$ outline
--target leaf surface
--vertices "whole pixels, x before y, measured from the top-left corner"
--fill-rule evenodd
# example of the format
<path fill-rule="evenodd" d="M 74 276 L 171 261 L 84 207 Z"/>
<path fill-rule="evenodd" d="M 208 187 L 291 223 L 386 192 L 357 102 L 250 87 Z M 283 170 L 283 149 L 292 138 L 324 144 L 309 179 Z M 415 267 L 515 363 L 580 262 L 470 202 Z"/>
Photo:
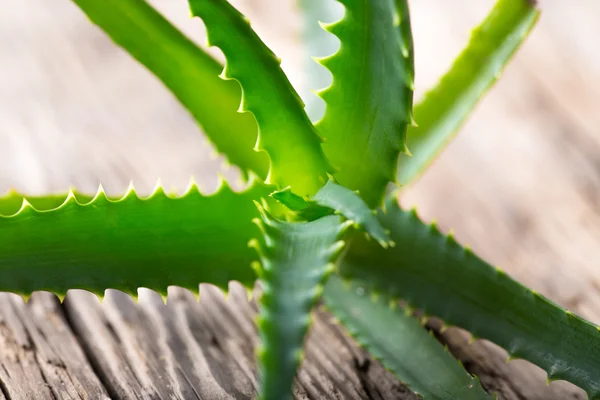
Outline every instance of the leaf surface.
<path fill-rule="evenodd" d="M 79 288 L 102 294 L 107 287 L 134 294 L 140 286 L 165 294 L 168 286 L 177 285 L 197 292 L 199 283 L 204 282 L 226 288 L 231 279 L 252 287 L 256 276 L 250 266 L 255 252 L 246 245 L 256 232 L 251 220 L 259 215 L 251 200 L 267 196 L 272 189 L 256 180 L 246 191 L 237 193 L 225 184 L 215 194 L 203 196 L 194 185 L 182 197 L 169 197 L 160 188 L 147 198 L 140 198 L 133 189 L 120 199 L 108 199 L 102 190 L 93 197 L 71 193 L 55 208 L 59 197 L 37 198 L 31 202 L 40 207 L 53 207 L 38 210 L 14 194 L 0 199 L 0 210 L 14 212 L 15 199 L 21 199 L 22 206 L 16 214 L 0 215 L 0 290 L 26 295 L 37 290 L 45 290 L 64 295 L 68 289 Z"/>
<path fill-rule="evenodd" d="M 303 109 L 303 104 L 279 65 L 280 61 L 259 38 L 242 15 L 225 0 L 189 0 L 193 15 L 200 17 L 206 25 L 209 44 L 220 48 L 227 61 L 221 77 L 238 81 L 242 87 L 243 93 L 240 111 L 249 111 L 253 114 L 259 126 L 259 135 L 256 148 L 267 152 L 271 160 L 268 181 L 281 188 L 290 186 L 294 192 L 300 195 L 314 195 L 326 181 L 331 168 L 321 148 L 322 140 Z"/>
<path fill-rule="evenodd" d="M 343 223 L 340 216 L 330 215 L 311 222 L 298 223 L 278 221 L 273 218 L 264 211 L 259 225 L 264 235 L 261 243 L 256 245 L 260 258 L 260 266 L 256 267 L 263 286 L 263 291 L 258 325 L 263 343 L 258 355 L 262 400 L 283 400 L 292 398 L 292 383 L 301 360 L 304 337 L 309 327 L 311 310 L 322 292 L 322 286 L 326 277 L 333 269 L 332 263 L 340 252 L 344 244 L 339 238 L 348 225 Z"/>
<path fill-rule="evenodd" d="M 144 0 L 73 0 L 92 22 L 102 29 L 117 44 L 154 74 L 175 96 L 192 115 L 201 126 L 218 151 L 224 153 L 230 162 L 240 167 L 245 175 L 250 169 L 264 179 L 267 175 L 268 157 L 253 150 L 257 137 L 257 124 L 250 115 L 237 113 L 241 98 L 241 91 L 238 83 L 225 81 L 218 77 L 223 67 L 215 60 L 185 36 Z"/>
<path fill-rule="evenodd" d="M 451 68 L 414 108 L 414 118 L 417 125 L 408 127 L 407 140 L 412 157 L 401 153 L 399 158 L 398 171 L 398 182 L 405 186 L 416 179 L 450 142 L 482 96 L 491 88 L 512 56 L 526 38 L 538 19 L 539 11 L 532 0 L 498 0 L 494 8 L 481 25 L 474 30 L 469 43 L 455 61 Z"/>
<path fill-rule="evenodd" d="M 367 204 L 362 200 L 358 194 L 347 188 L 337 184 L 330 180 L 312 199 L 317 205 L 330 208 L 355 224 L 358 228 L 363 229 L 382 246 L 386 247 L 393 244 L 388 234 L 379 221 L 376 216 L 376 212 L 368 208 Z"/>
<path fill-rule="evenodd" d="M 321 29 L 320 24 L 324 22 L 331 22 L 339 20 L 338 12 L 336 0 L 295 0 L 302 19 L 302 47 L 304 54 L 303 61 L 306 78 L 306 87 L 300 88 L 299 93 L 306 104 L 305 110 L 313 122 L 322 119 L 325 109 L 325 104 L 312 90 L 325 88 L 331 84 L 331 74 L 324 68 L 314 61 L 314 58 L 330 56 L 338 50 L 339 42 L 334 36 Z"/>
<path fill-rule="evenodd" d="M 394 244 L 376 216 L 376 211 L 369 209 L 367 205 L 360 197 L 357 193 L 332 181 L 328 181 L 326 185 L 318 191 L 316 195 L 311 199 L 307 199 L 296 195 L 288 189 L 281 190 L 271 193 L 270 196 L 286 206 L 301 218 L 310 221 L 320 218 L 325 215 L 333 213 L 342 215 L 343 217 L 352 222 L 355 227 L 365 231 L 368 235 L 376 240 L 384 247 Z"/>
<path fill-rule="evenodd" d="M 442 318 L 448 325 L 456 325 L 469 331 L 477 338 L 487 339 L 506 349 L 512 358 L 522 358 L 536 364 L 547 372 L 550 380 L 567 380 L 584 389 L 592 399 L 600 398 L 600 335 L 598 327 L 563 309 L 536 292 L 523 286 L 458 244 L 452 237 L 441 234 L 434 225 L 424 225 L 413 212 L 402 211 L 394 198 L 389 198 L 385 204 L 386 213 L 379 212 L 380 221 L 390 232 L 396 246 L 386 250 L 357 236 L 352 243 L 341 267 L 342 275 L 360 280 L 366 289 L 379 291 L 394 298 L 401 297 L 413 306 L 423 309 L 427 314 Z"/>
<path fill-rule="evenodd" d="M 478 380 L 465 371 L 458 361 L 429 333 L 421 326 L 417 320 L 396 305 L 391 306 L 388 298 L 379 295 L 373 298 L 356 280 L 346 284 L 339 276 L 331 276 L 325 286 L 323 297 L 327 306 L 349 331 L 352 336 L 388 369 L 392 372 L 412 390 L 426 400 L 451 399 L 472 400 L 493 398 L 483 390 Z"/>
<path fill-rule="evenodd" d="M 337 170 L 334 176 L 340 184 L 354 190 L 358 190 L 371 209 L 379 206 L 388 183 L 395 180 L 398 154 L 405 151 L 405 140 L 406 126 L 411 121 L 414 69 L 412 58 L 412 37 L 410 33 L 410 21 L 406 0 L 399 0 L 395 3 L 391 0 L 338 0 L 345 8 L 345 14 L 342 20 L 326 26 L 326 30 L 338 37 L 341 43 L 339 50 L 331 56 L 321 59 L 320 63 L 333 74 L 333 85 L 319 93 L 326 104 L 325 116 L 317 124 L 317 128 L 326 141 L 323 146 L 326 155 Z"/>

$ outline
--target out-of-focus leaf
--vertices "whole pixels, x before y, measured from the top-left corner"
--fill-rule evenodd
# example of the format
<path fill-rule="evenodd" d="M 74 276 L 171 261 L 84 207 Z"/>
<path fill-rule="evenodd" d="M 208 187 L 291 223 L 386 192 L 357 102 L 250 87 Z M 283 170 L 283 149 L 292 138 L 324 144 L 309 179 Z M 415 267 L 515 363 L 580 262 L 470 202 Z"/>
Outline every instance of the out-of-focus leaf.
<path fill-rule="evenodd" d="M 110 36 L 112 40 L 126 51 L 159 78 L 193 116 L 220 153 L 224 153 L 230 162 L 240 167 L 244 174 L 251 170 L 264 179 L 267 174 L 268 158 L 265 154 L 254 151 L 253 147 L 257 139 L 257 125 L 251 115 L 237 113 L 241 98 L 241 91 L 238 83 L 225 81 L 218 77 L 223 67 L 204 51 L 193 43 L 144 0 L 73 0 L 89 18 L 93 22 Z"/>
<path fill-rule="evenodd" d="M 398 168 L 398 182 L 404 186 L 415 180 L 449 143 L 461 125 L 468 117 L 480 98 L 489 90 L 513 55 L 525 39 L 537 20 L 539 12 L 532 0 L 498 0 L 494 8 L 480 26 L 474 30 L 470 42 L 454 62 L 451 68 L 433 89 L 426 94 L 424 99 L 414 107 L 415 126 L 408 127 L 407 141 L 412 157 L 401 153 Z"/>

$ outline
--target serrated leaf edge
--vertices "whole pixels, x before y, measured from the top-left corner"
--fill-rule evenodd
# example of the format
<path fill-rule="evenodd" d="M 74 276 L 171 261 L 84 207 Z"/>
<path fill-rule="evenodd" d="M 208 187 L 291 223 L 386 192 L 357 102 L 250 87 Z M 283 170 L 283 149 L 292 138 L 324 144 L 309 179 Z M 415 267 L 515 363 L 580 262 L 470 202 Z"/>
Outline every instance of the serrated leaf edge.
<path fill-rule="evenodd" d="M 398 147 L 393 165 L 393 170 L 388 171 L 383 168 L 374 176 L 392 183 L 396 182 L 398 158 L 399 153 L 410 155 L 406 142 L 406 136 L 407 126 L 413 123 L 412 110 L 414 82 L 414 61 L 412 40 L 408 39 L 411 35 L 410 18 L 402 18 L 399 13 L 409 14 L 408 5 L 405 0 L 390 0 L 394 13 L 393 24 L 398 30 L 397 34 L 401 51 L 398 55 L 408 66 L 403 84 L 404 89 L 410 91 L 411 95 L 408 96 L 406 110 L 398 110 L 397 121 L 403 125 L 401 129 L 394 127 L 400 137 L 399 143 L 394 143 Z M 332 54 L 324 57 L 313 57 L 314 61 L 328 70 L 332 77 L 332 84 L 325 88 L 312 91 L 325 102 L 325 111 L 323 116 L 315 125 L 318 131 L 323 123 L 329 119 L 331 99 L 328 98 L 330 94 L 337 90 L 339 85 L 337 72 L 332 64 L 347 56 L 346 41 L 341 31 L 349 21 L 347 0 L 335 0 L 343 7 L 343 14 L 339 20 L 329 23 L 319 22 L 320 27 L 325 31 L 335 36 L 341 42 L 338 50 Z M 367 201 L 372 206 L 376 205 L 371 201 Z M 324 150 L 327 155 L 327 148 L 325 143 Z M 334 163 L 334 168 L 339 167 Z"/>
<path fill-rule="evenodd" d="M 384 358 L 373 352 L 369 340 L 365 338 L 361 331 L 351 326 L 345 312 L 336 310 L 325 301 L 322 306 L 335 317 L 337 323 L 343 326 L 348 333 L 360 347 L 368 351 L 369 355 L 381 363 L 386 370 L 391 373 L 403 384 L 421 398 L 423 396 L 417 391 L 413 390 L 409 384 L 390 367 Z M 383 305 L 394 312 L 403 312 L 408 316 L 415 318 L 413 314 L 415 309 L 409 306 L 399 310 L 399 304 L 400 298 L 393 298 L 384 293 L 373 288 L 369 288 L 369 293 L 364 295 L 368 296 L 370 301 L 376 304 L 382 301 L 388 303 Z M 472 384 L 477 384 L 481 386 L 481 382 L 478 376 L 471 374 L 465 369 L 464 373 L 471 378 Z M 433 331 L 424 327 L 428 317 L 421 317 L 418 322 L 428 334 L 433 336 Z M 464 368 L 462 362 L 454 357 L 446 345 L 441 344 L 445 353 L 454 358 L 459 365 Z M 342 278 L 345 285 L 351 285 L 352 278 Z M 497 393 L 491 395 L 495 399 L 499 398 Z"/>
<path fill-rule="evenodd" d="M 500 345 L 495 343 L 507 352 L 507 362 L 519 359 L 524 360 L 541 368 L 547 374 L 547 382 L 562 380 L 573 383 L 569 380 L 565 379 L 565 371 L 568 371 L 568 365 L 562 370 L 555 368 L 539 365 L 528 360 L 521 352 L 526 347 L 526 343 L 513 343 L 506 347 Z M 477 336 L 478 329 L 471 326 L 463 326 L 459 325 L 450 317 L 433 313 L 428 307 L 421 307 L 405 297 L 401 297 L 407 304 L 408 309 L 418 309 L 423 311 L 423 317 L 426 321 L 434 315 L 444 323 L 444 330 L 453 327 L 465 330 L 470 334 L 469 343 L 479 340 L 490 340 L 486 338 Z M 541 302 L 554 308 L 558 311 L 562 313 L 567 322 L 575 320 L 595 329 L 600 337 L 600 326 L 588 321 L 567 309 L 560 306 L 536 291 L 529 288 L 516 281 L 521 287 L 522 286 L 535 302 Z M 461 248 L 465 257 L 476 257 L 468 245 L 463 246 L 457 242 L 452 234 L 443 234 L 439 229 L 435 220 L 428 224 L 429 231 L 432 235 L 445 238 L 447 244 L 453 244 Z M 377 288 L 375 284 L 358 279 L 360 282 L 364 283 L 364 287 L 374 291 L 383 293 L 393 298 L 398 297 L 383 288 Z M 600 399 L 600 391 L 596 392 L 592 392 L 587 388 L 576 385 L 585 391 L 590 400 L 595 400 Z M 416 207 L 412 207 L 410 210 L 411 217 L 421 221 L 418 215 Z M 495 270 L 498 276 L 508 276 L 500 267 L 494 266 Z M 401 211 L 403 211 L 396 200 L 385 203 L 391 203 L 391 207 Z M 350 275 L 344 278 L 351 280 L 355 278 Z"/>
<path fill-rule="evenodd" d="M 312 184 L 315 188 L 311 189 L 313 193 L 326 182 L 326 174 L 335 171 L 324 154 L 320 145 L 324 141 L 310 120 L 304 109 L 304 103 L 289 81 L 287 77 L 280 66 L 282 60 L 273 53 L 256 35 L 257 39 L 264 47 L 265 51 L 263 55 L 270 61 L 276 64 L 284 78 L 283 86 L 287 93 L 293 96 L 298 104 L 301 117 L 303 118 L 306 126 L 310 131 L 309 136 L 318 143 L 318 150 L 319 154 L 314 154 L 313 160 L 318 160 L 313 167 L 315 171 L 320 176 L 312 177 L 314 181 L 318 181 L 318 185 Z M 235 81 L 239 84 L 241 92 L 241 99 L 239 107 L 237 111 L 240 113 L 250 113 L 256 121 L 258 129 L 257 134 L 257 139 L 254 148 L 255 151 L 265 152 L 269 158 L 269 165 L 268 174 L 265 180 L 266 183 L 273 184 L 281 187 L 288 186 L 278 182 L 274 182 L 273 176 L 274 168 L 273 155 L 264 147 L 261 132 L 263 123 L 257 115 L 258 113 L 252 110 L 256 106 L 248 104 L 246 97 L 246 84 L 243 78 L 233 76 L 230 72 L 230 64 L 228 55 L 216 41 L 212 38 L 211 31 L 205 22 L 207 37 L 207 45 L 210 47 L 217 47 L 222 51 L 225 58 L 225 63 L 222 71 L 219 77 L 224 80 L 231 80 Z M 224 0 L 224 4 L 232 9 L 237 14 L 234 18 L 240 18 L 248 27 L 251 32 L 255 33 L 251 26 L 250 20 L 243 15 L 234 7 Z M 192 3 L 190 8 L 192 17 L 202 18 L 193 11 Z M 292 182 L 285 182 L 289 184 Z"/>
<path fill-rule="evenodd" d="M 194 195 L 199 195 L 207 198 L 216 197 L 226 192 L 242 194 L 246 193 L 261 185 L 268 187 L 254 172 L 250 171 L 248 184 L 240 191 L 234 190 L 229 182 L 223 177 L 219 175 L 219 181 L 215 191 L 207 193 L 202 190 L 193 176 L 190 179 L 188 185 L 183 194 L 170 194 L 166 192 L 161 180 L 158 179 L 151 194 L 143 196 L 138 193 L 135 188 L 132 181 L 122 196 L 108 196 L 101 183 L 90 201 L 81 201 L 80 197 L 90 197 L 90 195 L 78 192 L 75 188 L 70 188 L 67 194 L 52 196 L 65 196 L 64 201 L 59 206 L 51 208 L 36 208 L 26 199 L 39 196 L 30 196 L 19 192 L 15 190 L 11 190 L 5 195 L 0 198 L 0 202 L 8 199 L 12 197 L 22 197 L 22 204 L 19 210 L 11 215 L 0 214 L 0 219 L 15 218 L 20 216 L 24 213 L 30 211 L 36 213 L 44 213 L 57 211 L 72 203 L 75 203 L 80 206 L 90 206 L 101 200 L 105 200 L 111 203 L 121 203 L 134 197 L 142 201 L 149 201 L 159 196 L 161 196 L 171 199 L 182 199 Z"/>
<path fill-rule="evenodd" d="M 270 230 L 275 229 L 274 224 L 279 222 L 259 202 L 255 201 L 255 204 L 259 211 L 261 218 L 256 218 L 252 221 L 256 224 L 262 235 L 262 243 L 258 238 L 253 239 L 249 242 L 249 246 L 255 249 L 259 257 L 259 261 L 254 262 L 253 266 L 260 280 L 263 282 L 270 280 L 265 276 L 273 272 L 271 269 L 266 267 L 268 258 L 266 250 L 275 246 L 274 240 L 270 236 Z M 336 239 L 332 245 L 328 247 L 325 254 L 327 259 L 326 263 L 318 268 L 314 268 L 312 272 L 320 275 L 317 285 L 308 293 L 304 299 L 307 305 L 312 309 L 322 295 L 324 289 L 324 285 L 327 279 L 336 269 L 334 261 L 338 258 L 344 249 L 346 242 L 342 237 L 352 225 L 351 221 L 340 222 L 337 232 Z M 271 319 L 267 310 L 261 305 L 260 311 L 257 317 L 257 325 L 261 331 Z M 296 372 L 304 358 L 304 347 L 301 346 L 293 350 Z M 304 340 L 306 340 L 306 335 L 313 321 L 312 312 L 308 312 L 306 320 L 302 324 Z M 256 350 L 257 359 L 261 360 L 264 357 L 266 350 L 265 344 L 261 343 Z M 271 289 L 264 283 L 261 298 L 264 299 L 265 294 L 271 293 Z M 309 224 L 312 222 L 299 222 L 296 224 Z M 292 388 L 290 386 L 290 397 Z M 327 215 L 325 218 L 332 217 Z"/>

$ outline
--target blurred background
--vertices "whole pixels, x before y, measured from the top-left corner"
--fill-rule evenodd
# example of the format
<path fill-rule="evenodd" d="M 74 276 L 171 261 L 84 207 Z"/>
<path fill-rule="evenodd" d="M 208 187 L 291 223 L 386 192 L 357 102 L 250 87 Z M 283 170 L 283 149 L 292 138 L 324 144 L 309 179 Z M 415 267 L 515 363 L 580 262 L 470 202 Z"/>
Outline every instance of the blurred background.
<path fill-rule="evenodd" d="M 403 193 L 401 200 L 406 207 L 416 205 L 424 220 L 436 219 L 443 230 L 453 229 L 459 241 L 472 246 L 474 250 L 518 279 L 562 305 L 600 323 L 600 55 L 598 51 L 600 3 L 596 0 L 540 0 L 541 20 L 491 93 L 483 100 L 458 137 L 422 179 Z M 64 192 L 70 187 L 93 193 L 101 182 L 110 194 L 121 194 L 131 180 L 143 192 L 149 193 L 159 177 L 167 189 L 182 191 L 193 174 L 208 192 L 216 188 L 218 171 L 234 180 L 238 175 L 234 167 L 224 166 L 191 118 L 156 78 L 108 40 L 69 0 L 6 0 L 0 16 L 0 194 L 12 188 L 28 193 Z M 413 0 L 411 4 L 416 60 L 416 101 L 442 74 L 469 38 L 470 31 L 494 4 L 493 0 Z M 300 46 L 303 25 L 293 0 L 238 0 L 233 1 L 251 20 L 258 33 L 283 60 L 283 67 L 301 93 L 307 94 L 309 55 Z M 190 19 L 185 0 L 156 0 L 152 2 L 191 37 L 204 44 L 201 21 Z"/>

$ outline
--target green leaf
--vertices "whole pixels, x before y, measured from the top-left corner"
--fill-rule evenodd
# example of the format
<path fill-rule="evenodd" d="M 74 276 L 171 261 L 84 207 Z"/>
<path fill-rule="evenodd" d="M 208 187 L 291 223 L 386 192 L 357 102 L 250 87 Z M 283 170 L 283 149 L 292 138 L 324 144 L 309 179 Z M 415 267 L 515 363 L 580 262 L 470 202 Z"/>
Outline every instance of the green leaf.
<path fill-rule="evenodd" d="M 133 188 L 119 200 L 108 199 L 101 189 L 93 198 L 70 192 L 57 208 L 36 210 L 28 201 L 23 202 L 18 212 L 13 215 L 17 194 L 0 200 L 0 211 L 10 210 L 10 215 L 0 214 L 0 290 L 26 295 L 36 290 L 45 290 L 64 295 L 68 289 L 79 288 L 102 294 L 108 287 L 135 294 L 138 287 L 146 287 L 165 294 L 169 285 L 177 285 L 196 291 L 200 282 L 212 283 L 226 289 L 230 279 L 251 287 L 256 277 L 250 265 L 255 258 L 254 251 L 246 245 L 256 233 L 251 220 L 259 215 L 251 200 L 266 196 L 272 189 L 256 180 L 246 191 L 237 193 L 224 183 L 213 195 L 203 196 L 193 184 L 182 197 L 169 197 L 160 187 L 148 198 L 139 198 Z M 31 200 L 32 204 L 53 207 L 58 204 L 58 196 Z"/>
<path fill-rule="evenodd" d="M 304 198 L 296 195 L 286 188 L 269 195 L 306 220 L 311 221 L 320 218 L 325 215 L 332 213 L 340 214 L 348 220 L 353 222 L 354 226 L 365 231 L 371 237 L 378 241 L 382 247 L 386 247 L 394 244 L 390 237 L 377 218 L 375 210 L 370 210 L 358 194 L 349 189 L 337 184 L 332 181 L 328 181 L 328 183 L 311 199 Z"/>
<path fill-rule="evenodd" d="M 262 210 L 262 221 L 257 221 L 264 235 L 262 243 L 254 242 L 260 257 L 260 266 L 256 267 L 263 287 L 258 325 L 263 346 L 258 353 L 262 400 L 278 400 L 291 399 L 292 383 L 301 360 L 304 337 L 309 327 L 311 310 L 322 292 L 322 285 L 326 277 L 333 269 L 333 262 L 343 248 L 344 242 L 337 240 L 349 224 L 344 224 L 339 216 L 330 215 L 312 222 L 298 223 L 282 222 L 275 219 Z"/>
<path fill-rule="evenodd" d="M 398 153 L 406 151 L 405 142 L 406 125 L 411 121 L 412 93 L 414 70 L 412 59 L 412 38 L 410 34 L 410 23 L 406 0 L 397 0 L 398 7 L 390 0 L 339 0 L 345 7 L 345 14 L 342 20 L 326 26 L 325 29 L 339 38 L 342 44 L 336 54 L 319 60 L 333 74 L 333 85 L 319 93 L 327 105 L 323 119 L 317 123 L 317 128 L 326 141 L 322 147 L 336 170 L 335 177 L 340 184 L 354 190 L 359 190 L 362 197 L 372 209 L 379 206 L 388 183 L 395 180 Z"/>
<path fill-rule="evenodd" d="M 339 19 L 337 9 L 333 6 L 337 6 L 336 0 L 296 0 L 302 19 L 302 46 L 306 57 L 303 57 L 304 68 L 307 82 L 306 86 L 299 91 L 301 96 L 306 104 L 305 110 L 313 122 L 319 120 L 323 117 L 325 109 L 325 103 L 311 90 L 318 89 L 323 89 L 331 84 L 331 74 L 324 68 L 315 62 L 312 57 L 326 57 L 336 52 L 339 48 L 339 44 L 337 39 L 320 28 L 320 22 L 331 22 Z"/>
<path fill-rule="evenodd" d="M 347 188 L 339 185 L 330 180 L 312 199 L 316 204 L 323 207 L 327 207 L 342 215 L 347 219 L 353 222 L 358 228 L 363 229 L 382 246 L 394 245 L 388 234 L 379 221 L 376 216 L 376 212 L 368 207 L 358 194 Z"/>
<path fill-rule="evenodd" d="M 306 198 L 297 195 L 292 192 L 290 187 L 289 187 L 276 191 L 270 194 L 270 196 L 279 202 L 287 207 L 292 211 L 297 212 L 303 212 L 311 208 L 315 204 Z"/>
<path fill-rule="evenodd" d="M 391 231 L 391 236 L 397 246 L 386 250 L 359 237 L 354 240 L 341 268 L 342 275 L 365 282 L 365 288 L 380 291 L 392 297 L 401 297 L 413 306 L 421 308 L 428 314 L 438 316 L 450 324 L 464 328 L 478 338 L 488 339 L 506 349 L 511 358 L 523 358 L 539 366 L 547 372 L 550 380 L 564 379 L 584 389 L 592 399 L 600 398 L 600 334 L 597 327 L 570 312 L 566 311 L 539 294 L 523 286 L 461 246 L 450 236 L 443 236 L 434 225 L 427 226 L 420 221 L 414 211 L 408 212 L 401 210 L 393 197 L 386 201 L 386 213 L 380 212 L 380 222 Z"/>
<path fill-rule="evenodd" d="M 522 43 L 538 19 L 539 13 L 534 0 L 499 0 L 491 12 L 479 27 L 474 30 L 470 42 L 454 62 L 452 67 L 414 109 L 414 117 L 417 125 L 409 127 L 407 137 L 408 143 L 412 156 L 400 155 L 398 170 L 398 180 L 400 184 L 406 185 L 414 181 L 439 154 L 456 134 L 458 129 L 470 114 L 480 98 L 491 88 L 514 53 Z"/>
<path fill-rule="evenodd" d="M 230 162 L 240 167 L 245 174 L 250 169 L 263 178 L 267 176 L 268 156 L 252 150 L 257 138 L 257 124 L 250 115 L 237 113 L 241 97 L 241 91 L 238 83 L 225 81 L 218 77 L 223 67 L 185 36 L 145 1 L 139 0 L 73 0 L 91 20 L 109 35 L 114 42 L 120 46 L 158 77 L 163 83 L 189 111 L 201 126 L 218 151 L 224 153 Z"/>
<path fill-rule="evenodd" d="M 268 182 L 282 188 L 290 186 L 294 192 L 300 195 L 314 195 L 327 179 L 327 172 L 332 171 L 321 148 L 321 139 L 303 109 L 303 104 L 279 65 L 280 61 L 265 45 L 251 28 L 247 20 L 232 6 L 225 0 L 189 0 L 193 15 L 201 17 L 206 26 L 209 44 L 219 47 L 224 54 L 227 61 L 222 75 L 224 79 L 233 79 L 239 82 L 243 90 L 241 110 L 251 112 L 255 117 L 259 127 L 259 136 L 256 148 L 267 152 L 271 160 Z"/>
<path fill-rule="evenodd" d="M 335 211 L 327 207 L 320 206 L 310 199 L 294 194 L 289 187 L 284 189 L 275 191 L 269 195 L 288 210 L 286 214 L 289 220 L 298 221 L 313 221 L 327 215 L 333 214 Z"/>
<path fill-rule="evenodd" d="M 323 297 L 326 305 L 340 320 L 354 338 L 387 368 L 391 371 L 412 390 L 419 394 L 424 400 L 451 399 L 492 399 L 480 385 L 478 380 L 466 372 L 457 360 L 429 333 L 423 328 L 415 318 L 398 308 L 396 303 L 381 295 L 371 296 L 355 280 L 346 284 L 337 276 L 331 276 L 325 286 Z"/>
<path fill-rule="evenodd" d="M 5 217 L 15 214 L 23 207 L 23 200 L 26 199 L 27 203 L 37 210 L 41 211 L 54 209 L 59 207 L 64 203 L 67 196 L 66 194 L 50 194 L 42 196 L 29 196 L 12 190 L 7 194 L 0 198 L 0 217 L 4 216 Z M 81 203 L 89 203 L 95 196 L 76 192 L 75 193 L 77 200 Z"/>

